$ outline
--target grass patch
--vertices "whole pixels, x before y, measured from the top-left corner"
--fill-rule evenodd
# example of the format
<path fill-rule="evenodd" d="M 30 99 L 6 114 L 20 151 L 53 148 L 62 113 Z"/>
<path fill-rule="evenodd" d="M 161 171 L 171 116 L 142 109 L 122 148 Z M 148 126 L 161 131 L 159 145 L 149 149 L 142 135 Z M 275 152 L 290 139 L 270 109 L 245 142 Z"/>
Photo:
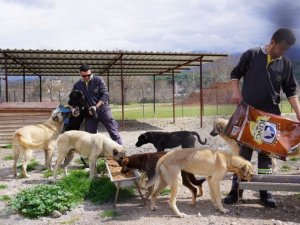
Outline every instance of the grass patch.
<path fill-rule="evenodd" d="M 97 173 L 102 174 L 104 174 L 106 172 L 106 168 L 105 161 L 104 159 L 99 159 L 97 162 Z"/>
<path fill-rule="evenodd" d="M 115 210 L 107 210 L 105 211 L 104 211 L 100 214 L 101 218 L 115 218 L 121 214 L 117 211 Z"/>
<path fill-rule="evenodd" d="M 13 160 L 14 158 L 14 156 L 12 155 L 7 155 L 2 159 L 7 160 Z"/>
<path fill-rule="evenodd" d="M 172 103 L 155 103 L 155 113 L 154 110 L 154 103 L 132 103 L 130 104 L 124 105 L 124 119 L 128 120 L 144 118 L 173 118 L 173 107 Z M 232 115 L 236 108 L 236 104 L 218 105 L 211 105 L 205 104 L 203 111 L 205 116 L 231 115 Z M 182 105 L 181 101 L 176 101 L 175 110 L 175 117 L 196 117 L 200 116 L 200 107 L 198 102 L 196 105 Z M 122 105 L 115 105 L 111 104 L 112 111 L 113 115 L 116 120 L 122 120 Z M 287 100 L 282 100 L 279 106 L 282 113 L 292 113 L 291 106 L 290 106 Z"/>
<path fill-rule="evenodd" d="M 288 160 L 291 161 L 298 161 L 300 159 L 296 157 L 292 157 Z"/>
<path fill-rule="evenodd" d="M 12 144 L 4 144 L 6 145 L 1 145 L 1 148 L 4 149 L 12 149 Z"/>
<path fill-rule="evenodd" d="M 163 189 L 160 194 L 160 195 L 165 196 L 165 195 L 169 195 L 171 191 L 170 189 Z"/>
<path fill-rule="evenodd" d="M 8 204 L 10 204 L 11 200 L 12 200 L 10 196 L 8 195 L 4 195 L 0 196 L 0 201 L 4 202 Z"/>
<path fill-rule="evenodd" d="M 300 199 L 300 194 L 296 194 L 294 195 L 299 201 Z"/>
<path fill-rule="evenodd" d="M 291 171 L 291 167 L 289 165 L 285 164 L 284 163 L 281 167 L 281 171 L 284 172 L 290 172 Z"/>
<path fill-rule="evenodd" d="M 39 185 L 32 188 L 23 190 L 17 194 L 16 198 L 12 200 L 11 204 L 13 209 L 20 211 L 24 216 L 31 218 L 36 218 L 42 216 L 46 216 L 50 214 L 56 210 L 62 212 L 66 211 L 66 210 L 70 209 L 73 204 L 72 199 L 72 194 L 63 190 L 60 186 L 54 185 Z"/>
<path fill-rule="evenodd" d="M 50 214 L 55 210 L 62 212 L 68 210 L 73 206 L 79 204 L 84 200 L 90 200 L 91 202 L 99 204 L 107 202 L 112 202 L 114 199 L 116 191 L 115 185 L 110 181 L 108 177 L 103 177 L 99 179 L 91 180 L 88 172 L 80 170 L 73 170 L 69 175 L 64 177 L 54 185 L 39 185 L 33 188 L 27 189 L 20 192 L 17 195 L 12 201 L 12 208 L 19 211 L 25 216 L 31 218 L 36 218 L 42 216 L 46 216 Z M 122 200 L 127 199 L 135 195 L 133 188 L 125 188 L 120 190 L 119 195 L 119 199 Z"/>
<path fill-rule="evenodd" d="M 4 184 L 0 184 L 0 189 L 6 189 L 8 186 Z"/>
<path fill-rule="evenodd" d="M 36 167 L 40 165 L 39 162 L 38 162 L 34 159 L 30 161 L 27 166 L 27 172 L 30 171 L 32 171 L 36 169 Z M 22 167 L 22 164 L 16 167 L 19 169 L 23 168 Z"/>
<path fill-rule="evenodd" d="M 65 190 L 73 194 L 74 202 L 80 202 L 85 199 L 89 200 L 94 203 L 98 203 L 99 204 L 107 202 L 111 202 L 114 200 L 116 189 L 115 185 L 112 183 L 108 177 L 102 177 L 99 179 L 90 180 L 88 172 L 85 171 L 75 170 L 70 172 L 70 175 L 63 178 L 58 184 L 60 186 Z M 125 188 L 120 190 L 119 199 L 122 200 L 127 199 L 134 196 L 134 188 Z"/>
<path fill-rule="evenodd" d="M 52 171 L 48 169 L 47 168 L 44 172 L 43 170 L 43 176 L 44 178 L 48 178 L 53 176 L 53 171 Z M 62 169 L 58 169 L 57 174 L 59 175 L 63 173 L 63 170 Z"/>

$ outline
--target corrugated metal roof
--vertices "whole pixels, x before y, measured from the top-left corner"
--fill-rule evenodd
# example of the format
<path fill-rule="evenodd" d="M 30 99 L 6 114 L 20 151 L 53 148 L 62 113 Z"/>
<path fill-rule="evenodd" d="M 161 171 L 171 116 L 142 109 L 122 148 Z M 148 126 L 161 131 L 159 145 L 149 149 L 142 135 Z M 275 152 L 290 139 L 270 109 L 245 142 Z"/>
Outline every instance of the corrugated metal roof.
<path fill-rule="evenodd" d="M 188 69 L 195 66 L 199 66 L 202 60 L 202 63 L 211 62 L 220 58 L 228 56 L 225 54 L 208 53 L 186 52 L 144 52 L 122 51 L 92 51 L 70 50 L 36 50 L 0 49 L 0 64 L 3 69 L 7 68 L 8 75 L 22 76 L 25 71 L 25 75 L 56 76 L 73 76 L 78 74 L 79 66 L 83 63 L 89 64 L 92 68 L 94 74 L 114 76 L 120 76 L 121 72 L 125 76 L 141 76 L 162 75 L 171 74 L 173 70 L 177 72 Z"/>

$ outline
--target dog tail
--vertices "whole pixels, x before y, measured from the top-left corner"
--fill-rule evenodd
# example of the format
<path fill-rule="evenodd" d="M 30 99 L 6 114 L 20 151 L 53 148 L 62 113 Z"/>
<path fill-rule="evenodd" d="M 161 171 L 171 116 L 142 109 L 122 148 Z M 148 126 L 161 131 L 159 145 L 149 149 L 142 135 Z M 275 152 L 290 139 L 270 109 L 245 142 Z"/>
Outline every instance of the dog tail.
<path fill-rule="evenodd" d="M 207 139 L 205 137 L 204 141 L 201 140 L 200 135 L 196 132 L 192 131 L 192 134 L 196 136 L 197 136 L 197 138 L 200 144 L 205 145 L 207 143 Z"/>
<path fill-rule="evenodd" d="M 163 162 L 165 157 L 168 154 L 166 154 L 162 156 L 157 162 L 155 170 L 155 176 L 154 176 L 147 181 L 144 186 L 146 187 L 144 188 L 148 188 L 154 185 L 158 178 L 159 178 L 160 174 L 160 168 Z"/>
<path fill-rule="evenodd" d="M 22 134 L 21 134 L 17 131 L 14 135 L 14 139 L 16 140 L 23 145 L 27 147 L 37 147 L 42 145 L 43 143 L 44 142 L 39 143 L 35 143 L 28 141 L 24 138 Z"/>

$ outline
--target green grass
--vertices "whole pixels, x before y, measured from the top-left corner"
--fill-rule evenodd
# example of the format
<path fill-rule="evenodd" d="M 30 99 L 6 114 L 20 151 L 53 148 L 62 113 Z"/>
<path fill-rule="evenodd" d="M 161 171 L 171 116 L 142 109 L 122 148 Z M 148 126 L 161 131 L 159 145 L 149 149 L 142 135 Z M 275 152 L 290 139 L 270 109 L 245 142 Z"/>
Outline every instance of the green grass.
<path fill-rule="evenodd" d="M 110 181 L 108 177 L 102 177 L 98 179 L 90 180 L 88 172 L 79 170 L 71 171 L 69 175 L 63 178 L 59 181 L 58 185 L 68 192 L 72 193 L 74 202 L 80 202 L 86 199 L 92 202 L 99 204 L 106 202 L 112 202 L 114 199 L 116 188 L 114 184 Z M 120 190 L 119 197 L 120 200 L 124 200 L 134 196 L 134 192 L 133 188 L 125 188 Z"/>
<path fill-rule="evenodd" d="M 13 209 L 17 210 L 27 217 L 34 218 L 51 214 L 55 209 L 63 212 L 70 209 L 74 206 L 81 203 L 85 200 L 89 200 L 94 203 L 99 204 L 109 202 L 113 202 L 115 197 L 116 189 L 115 185 L 110 181 L 108 177 L 102 177 L 99 179 L 90 180 L 88 172 L 80 170 L 72 170 L 69 175 L 64 177 L 55 184 L 49 185 L 44 184 L 20 191 L 17 195 L 11 202 Z M 119 200 L 125 200 L 135 195 L 133 188 L 121 188 L 119 194 Z M 107 211 L 103 214 L 107 217 L 114 217 L 118 215 L 114 212 Z"/>
<path fill-rule="evenodd" d="M 10 203 L 12 198 L 10 196 L 6 195 L 1 195 L 0 197 L 0 201 L 4 202 L 8 204 Z"/>
<path fill-rule="evenodd" d="M 163 189 L 160 194 L 160 195 L 165 196 L 166 195 L 170 195 L 171 191 L 170 189 Z"/>
<path fill-rule="evenodd" d="M 106 172 L 106 168 L 105 161 L 104 159 L 99 159 L 97 162 L 97 173 L 102 174 L 104 174 Z"/>
<path fill-rule="evenodd" d="M 12 144 L 5 144 L 0 146 L 1 147 L 0 150 L 1 148 L 4 149 L 12 149 Z"/>
<path fill-rule="evenodd" d="M 281 167 L 281 171 L 284 172 L 290 172 L 291 171 L 291 167 L 289 165 L 285 164 L 284 163 Z"/>
<path fill-rule="evenodd" d="M 8 186 L 4 184 L 0 184 L 0 189 L 6 189 Z"/>
<path fill-rule="evenodd" d="M 52 171 L 48 169 L 47 169 L 43 171 L 43 176 L 44 178 L 48 178 L 53 176 L 53 171 Z M 58 175 L 63 173 L 63 170 L 62 169 L 58 169 L 57 173 Z"/>
<path fill-rule="evenodd" d="M 110 218 L 114 218 L 120 215 L 118 211 L 112 210 L 107 210 L 105 211 L 104 211 L 100 214 L 101 218 L 105 218 L 109 217 Z"/>
<path fill-rule="evenodd" d="M 33 160 L 30 161 L 27 166 L 27 172 L 30 171 L 31 171 L 35 170 L 38 165 L 40 165 L 38 161 L 37 163 L 37 161 L 33 159 Z M 22 164 L 16 167 L 19 169 L 23 168 L 22 167 Z"/>
<path fill-rule="evenodd" d="M 4 158 L 4 160 L 13 160 L 14 158 L 14 156 L 12 155 L 6 155 Z"/>
<path fill-rule="evenodd" d="M 133 103 L 124 106 L 124 119 L 129 120 L 144 118 L 173 118 L 173 108 L 172 103 L 159 103 L 155 104 L 155 113 L 154 110 L 154 103 L 145 103 L 144 105 L 140 103 Z M 204 116 L 232 115 L 236 108 L 236 105 L 232 104 L 226 105 L 204 105 L 204 111 L 203 109 Z M 197 105 L 183 105 L 180 103 L 175 104 L 175 117 L 195 117 L 200 116 L 200 108 L 199 104 Z M 116 120 L 122 120 L 122 109 L 121 105 L 111 105 L 113 115 Z M 287 101 L 282 101 L 280 106 L 282 113 L 292 113 L 291 107 Z"/>

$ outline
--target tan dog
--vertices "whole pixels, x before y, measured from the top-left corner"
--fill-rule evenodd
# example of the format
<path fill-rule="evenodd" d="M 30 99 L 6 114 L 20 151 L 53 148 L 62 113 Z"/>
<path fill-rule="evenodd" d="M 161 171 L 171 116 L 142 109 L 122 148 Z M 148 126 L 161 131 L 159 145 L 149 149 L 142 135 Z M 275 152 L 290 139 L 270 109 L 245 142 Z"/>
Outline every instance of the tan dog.
<path fill-rule="evenodd" d="M 72 131 L 67 131 L 59 136 L 57 140 L 58 156 L 54 172 L 54 179 L 56 180 L 57 175 L 57 171 L 63 160 L 67 158 L 62 166 L 64 170 L 65 175 L 67 175 L 67 166 L 73 158 L 75 151 L 83 157 L 89 159 L 90 177 L 92 180 L 95 176 L 96 172 L 96 165 L 98 157 L 112 158 L 113 156 L 120 157 L 120 154 L 124 154 L 124 149 L 122 145 L 120 145 L 108 137 L 104 135 L 99 133 L 93 134 L 83 131 L 70 130 Z"/>
<path fill-rule="evenodd" d="M 30 176 L 27 173 L 27 165 L 32 157 L 32 150 L 44 150 L 45 154 L 45 164 L 47 168 L 51 169 L 51 161 L 53 152 L 55 145 L 55 141 L 61 130 L 63 122 L 63 118 L 62 113 L 55 110 L 50 117 L 46 122 L 42 124 L 32 125 L 28 125 L 21 128 L 17 129 L 13 135 L 13 142 L 14 158 L 13 171 L 15 178 L 17 175 L 17 163 L 20 153 L 24 154 L 24 160 L 22 168 L 23 176 L 27 178 Z"/>
<path fill-rule="evenodd" d="M 214 137 L 218 135 L 222 137 L 224 140 L 229 146 L 234 155 L 239 155 L 240 148 L 237 142 L 233 139 L 232 139 L 225 135 L 223 133 L 229 121 L 229 120 L 221 118 L 217 118 L 214 122 L 212 132 L 211 130 L 210 135 Z"/>
<path fill-rule="evenodd" d="M 253 167 L 251 163 L 239 156 L 219 151 L 214 151 L 202 148 L 203 149 L 188 149 L 172 151 L 163 156 L 158 162 L 156 166 L 156 173 L 155 177 L 147 182 L 145 186 L 149 187 L 157 181 L 154 190 L 151 195 L 151 209 L 156 210 L 156 202 L 157 196 L 163 188 L 169 185 L 171 188 L 171 193 L 169 201 L 169 204 L 178 217 L 185 217 L 185 214 L 179 211 L 176 205 L 176 198 L 179 192 L 179 189 L 182 183 L 181 170 L 197 175 L 201 175 L 206 176 L 210 191 L 211 200 L 217 210 L 218 209 L 225 214 L 229 211 L 223 207 L 221 200 L 220 187 L 220 183 L 223 179 L 227 171 L 228 172 L 234 172 L 240 177 L 245 180 L 250 180 L 253 174 Z"/>

